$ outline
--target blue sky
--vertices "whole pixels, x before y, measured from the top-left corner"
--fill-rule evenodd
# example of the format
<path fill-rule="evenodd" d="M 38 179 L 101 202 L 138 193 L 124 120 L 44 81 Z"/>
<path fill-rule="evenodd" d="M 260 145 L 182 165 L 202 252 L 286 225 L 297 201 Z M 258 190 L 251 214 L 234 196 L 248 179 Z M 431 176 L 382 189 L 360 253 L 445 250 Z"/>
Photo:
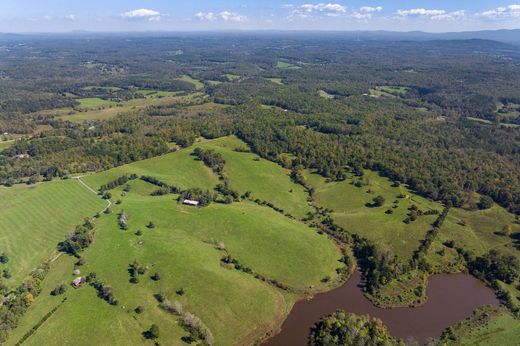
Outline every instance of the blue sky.
<path fill-rule="evenodd" d="M 503 1 L 465 0 L 385 0 L 309 1 L 273 0 L 151 0 L 144 1 L 134 0 L 0 0 L 0 32 L 59 32 L 77 30 L 100 31 L 221 30 L 382 30 L 412 31 L 417 30 L 436 32 L 510 28 L 520 28 L 520 0 Z"/>

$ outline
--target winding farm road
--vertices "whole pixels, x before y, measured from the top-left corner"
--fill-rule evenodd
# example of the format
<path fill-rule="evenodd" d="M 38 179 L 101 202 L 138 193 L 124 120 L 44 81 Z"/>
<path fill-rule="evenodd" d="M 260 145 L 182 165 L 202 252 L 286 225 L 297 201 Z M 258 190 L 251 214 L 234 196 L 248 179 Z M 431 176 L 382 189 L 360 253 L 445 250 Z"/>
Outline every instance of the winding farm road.
<path fill-rule="evenodd" d="M 76 179 L 76 180 L 90 191 L 96 195 L 99 193 L 85 183 L 81 178 L 85 176 L 83 175 L 79 176 L 73 178 Z M 109 198 L 108 200 L 107 198 L 107 206 L 99 213 L 102 213 L 106 211 L 107 209 L 111 207 L 112 203 Z"/>

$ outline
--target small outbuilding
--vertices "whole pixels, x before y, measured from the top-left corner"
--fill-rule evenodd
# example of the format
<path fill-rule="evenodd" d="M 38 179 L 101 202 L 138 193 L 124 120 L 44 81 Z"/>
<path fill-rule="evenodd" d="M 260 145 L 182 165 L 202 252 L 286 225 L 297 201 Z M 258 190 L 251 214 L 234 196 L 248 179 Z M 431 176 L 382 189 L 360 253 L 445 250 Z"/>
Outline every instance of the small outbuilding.
<path fill-rule="evenodd" d="M 197 206 L 199 205 L 199 201 L 193 200 L 184 199 L 183 202 L 183 204 L 191 206 Z"/>
<path fill-rule="evenodd" d="M 72 281 L 72 283 L 75 288 L 79 288 L 80 287 L 85 283 L 85 279 L 82 277 L 78 277 Z"/>

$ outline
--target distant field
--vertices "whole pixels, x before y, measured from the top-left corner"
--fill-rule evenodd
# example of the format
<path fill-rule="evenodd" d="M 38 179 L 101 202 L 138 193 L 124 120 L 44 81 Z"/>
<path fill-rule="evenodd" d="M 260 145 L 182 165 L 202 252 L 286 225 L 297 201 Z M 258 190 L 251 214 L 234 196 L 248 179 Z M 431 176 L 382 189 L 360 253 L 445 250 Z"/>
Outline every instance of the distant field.
<path fill-rule="evenodd" d="M 278 60 L 280 61 L 277 61 L 276 67 L 280 69 L 300 69 L 301 67 L 288 62 L 283 60 Z"/>
<path fill-rule="evenodd" d="M 319 90 L 318 93 L 319 96 L 327 99 L 333 99 L 334 97 L 334 95 L 328 93 L 323 90 Z"/>
<path fill-rule="evenodd" d="M 3 150 L 8 148 L 14 144 L 14 141 L 0 141 L 0 153 Z"/>
<path fill-rule="evenodd" d="M 342 182 L 335 182 L 327 183 L 323 177 L 311 173 L 306 174 L 308 183 L 315 188 L 314 198 L 317 204 L 332 209 L 332 216 L 336 223 L 350 232 L 354 233 L 380 244 L 389 244 L 393 251 L 404 259 L 409 259 L 414 251 L 419 247 L 420 243 L 436 218 L 436 216 L 422 216 L 408 225 L 403 222 L 407 217 L 409 207 L 413 204 L 423 211 L 434 209 L 442 212 L 443 207 L 439 204 L 413 194 L 404 186 L 392 187 L 390 180 L 370 171 L 365 171 L 365 176 L 361 179 L 365 185 L 361 187 L 357 187 L 352 184 L 359 178 L 351 177 Z M 371 203 L 373 198 L 380 195 L 386 199 L 383 207 L 367 207 L 366 203 Z M 389 215 L 384 212 L 389 209 L 393 209 L 393 214 Z M 402 193 L 406 198 L 398 198 Z M 397 209 L 392 207 L 396 201 Z"/>
<path fill-rule="evenodd" d="M 244 143 L 235 137 L 226 137 L 213 141 L 209 141 L 200 146 L 213 149 L 223 154 L 226 161 L 225 170 L 225 174 L 229 179 L 230 187 L 236 190 L 240 193 L 251 192 L 253 197 L 272 202 L 276 207 L 281 208 L 292 215 L 300 219 L 304 217 L 311 209 L 307 202 L 307 195 L 302 186 L 292 182 L 289 176 L 290 171 L 285 169 L 274 163 L 263 159 L 259 159 L 257 155 L 250 153 L 237 152 L 233 149 L 246 147 Z"/>
<path fill-rule="evenodd" d="M 174 96 L 180 93 L 181 92 L 165 91 L 159 90 L 145 89 L 141 89 L 135 93 L 140 94 L 148 98 L 157 98 L 170 96 Z"/>
<path fill-rule="evenodd" d="M 102 107 L 113 106 L 117 104 L 116 102 L 99 98 L 83 98 L 77 100 L 80 104 L 81 109 L 82 108 L 91 108 Z"/>
<path fill-rule="evenodd" d="M 223 76 L 229 80 L 231 81 L 236 80 L 242 78 L 238 75 L 232 74 L 224 74 Z"/>
<path fill-rule="evenodd" d="M 6 283 L 12 284 L 17 283 L 34 268 L 53 253 L 57 245 L 74 227 L 82 222 L 84 217 L 91 217 L 105 206 L 105 202 L 74 180 L 66 180 L 39 184 L 33 186 L 19 185 L 9 188 L 0 187 L 0 252 L 5 252 L 10 259 L 7 265 L 13 275 Z"/>
<path fill-rule="evenodd" d="M 370 93 L 372 96 L 379 97 L 383 97 L 394 98 L 400 96 L 404 96 L 409 90 L 410 89 L 405 87 L 385 86 L 379 86 L 373 89 L 370 89 Z"/>
<path fill-rule="evenodd" d="M 204 88 L 204 84 L 198 80 L 195 79 L 187 75 L 183 75 L 179 80 L 180 80 L 191 83 L 194 85 L 196 90 L 200 90 Z"/>
<path fill-rule="evenodd" d="M 388 93 L 401 96 L 406 94 L 409 90 L 409 88 L 397 86 L 381 86 L 377 87 L 377 89 L 382 91 Z"/>
<path fill-rule="evenodd" d="M 270 81 L 271 81 L 271 82 L 279 85 L 283 85 L 284 83 L 283 84 L 283 79 L 281 78 L 265 78 Z"/>
<path fill-rule="evenodd" d="M 94 90 L 101 90 L 114 92 L 122 90 L 121 88 L 113 86 L 87 86 L 82 89 L 89 91 Z"/>
<path fill-rule="evenodd" d="M 152 95 L 144 99 L 135 99 L 123 102 L 114 107 L 99 109 L 91 109 L 83 111 L 76 111 L 70 108 L 66 108 L 47 111 L 44 112 L 47 113 L 52 114 L 63 120 L 67 120 L 73 122 L 81 122 L 97 120 L 105 120 L 115 117 L 121 113 L 142 109 L 152 105 L 159 105 L 170 104 L 198 97 L 203 95 L 200 93 L 194 93 L 181 96 L 177 96 L 173 94 L 167 95 L 163 93 L 161 98 Z"/>

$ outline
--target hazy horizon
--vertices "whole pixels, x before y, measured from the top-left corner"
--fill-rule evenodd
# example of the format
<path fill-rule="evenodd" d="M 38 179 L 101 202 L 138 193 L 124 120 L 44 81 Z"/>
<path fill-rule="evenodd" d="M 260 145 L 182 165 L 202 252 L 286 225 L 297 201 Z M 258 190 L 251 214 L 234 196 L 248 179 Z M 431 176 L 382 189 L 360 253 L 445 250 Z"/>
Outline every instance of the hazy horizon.
<path fill-rule="evenodd" d="M 185 3 L 162 0 L 144 1 L 106 1 L 94 0 L 84 3 L 56 0 L 43 1 L 28 0 L 0 4 L 0 33 L 65 33 L 75 31 L 104 32 L 181 31 L 374 31 L 380 30 L 402 32 L 419 31 L 435 33 L 511 29 L 520 29 L 520 3 L 513 1 L 447 1 L 419 0 L 412 3 L 402 0 L 395 1 L 387 0 L 372 1 L 362 0 L 338 1 L 290 1 L 276 0 L 254 1 L 222 0 L 218 1 L 198 0 Z"/>

